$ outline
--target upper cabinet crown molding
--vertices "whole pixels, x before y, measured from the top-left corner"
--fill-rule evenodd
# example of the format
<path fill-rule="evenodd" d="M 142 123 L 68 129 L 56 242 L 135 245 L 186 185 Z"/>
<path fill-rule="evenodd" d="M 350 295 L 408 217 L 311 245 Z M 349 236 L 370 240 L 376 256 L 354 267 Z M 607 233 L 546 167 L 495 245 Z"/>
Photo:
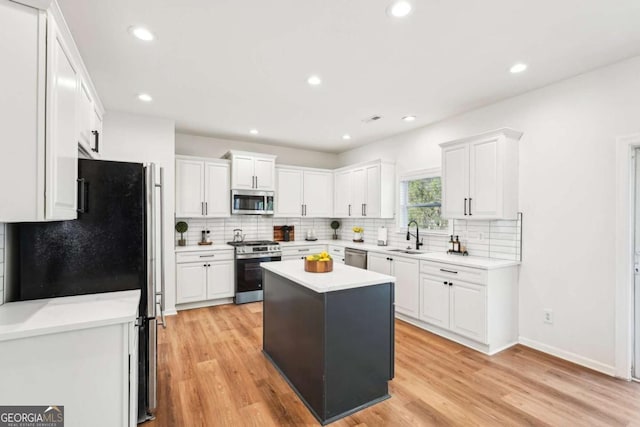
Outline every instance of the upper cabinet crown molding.
<path fill-rule="evenodd" d="M 523 133 L 506 128 L 440 144 L 442 151 L 442 214 L 443 218 L 477 220 L 506 219 L 516 219 L 518 210 L 518 143 Z"/>

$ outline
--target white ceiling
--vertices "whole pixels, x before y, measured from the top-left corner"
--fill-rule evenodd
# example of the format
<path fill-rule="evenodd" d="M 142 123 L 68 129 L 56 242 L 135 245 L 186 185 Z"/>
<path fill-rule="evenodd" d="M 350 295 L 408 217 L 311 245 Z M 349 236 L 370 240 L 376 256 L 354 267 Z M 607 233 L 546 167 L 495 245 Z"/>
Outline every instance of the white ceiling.
<path fill-rule="evenodd" d="M 98 91 L 106 108 L 175 118 L 178 131 L 310 148 L 335 152 L 418 127 L 497 100 L 512 96 L 640 53 L 640 1 L 634 0 L 413 0 L 414 13 L 403 19 L 389 18 L 385 11 L 391 0 L 110 0 L 106 1 L 58 0 Z M 145 25 L 158 39 L 148 44 L 132 37 L 127 30 L 132 25 Z M 514 76 L 507 70 L 519 60 L 530 65 L 526 72 Z M 305 82 L 310 74 L 320 74 L 324 84 L 312 88 Z M 135 97 L 140 91 L 153 95 L 153 103 L 143 103 Z M 366 124 L 361 120 L 377 113 L 384 119 Z M 401 117 L 412 114 L 418 117 L 414 123 L 402 122 Z M 351 141 L 341 140 L 344 133 L 352 134 Z M 255 137 L 248 132 L 254 127 L 261 133 Z"/>

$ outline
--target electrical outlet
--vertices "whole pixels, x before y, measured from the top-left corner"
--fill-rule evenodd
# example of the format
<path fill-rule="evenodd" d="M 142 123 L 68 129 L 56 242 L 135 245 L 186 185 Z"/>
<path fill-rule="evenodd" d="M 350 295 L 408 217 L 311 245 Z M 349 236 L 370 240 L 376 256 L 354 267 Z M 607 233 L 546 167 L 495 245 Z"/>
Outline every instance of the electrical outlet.
<path fill-rule="evenodd" d="M 550 309 L 544 309 L 543 312 L 543 317 L 544 323 L 551 324 L 553 324 L 553 311 Z"/>
<path fill-rule="evenodd" d="M 485 240 L 485 233 L 481 232 L 478 232 L 478 240 L 481 241 Z"/>

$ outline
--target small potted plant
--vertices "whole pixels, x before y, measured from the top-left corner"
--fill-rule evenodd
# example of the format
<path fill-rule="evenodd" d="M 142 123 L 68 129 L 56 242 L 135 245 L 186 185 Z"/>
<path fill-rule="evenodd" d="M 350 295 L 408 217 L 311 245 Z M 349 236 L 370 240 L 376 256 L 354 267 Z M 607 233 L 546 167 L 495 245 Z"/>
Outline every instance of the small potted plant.
<path fill-rule="evenodd" d="M 362 227 L 358 226 L 354 226 L 352 229 L 353 233 L 354 231 L 353 241 L 356 242 L 363 242 L 363 236 L 362 234 L 364 230 Z"/>
<path fill-rule="evenodd" d="M 186 246 L 186 241 L 184 238 L 184 233 L 187 232 L 188 228 L 188 224 L 184 221 L 180 221 L 176 224 L 175 228 L 178 233 L 180 233 L 181 237 L 178 241 L 178 245 L 181 246 Z"/>
<path fill-rule="evenodd" d="M 340 222 L 336 220 L 335 220 L 330 223 L 330 227 L 334 230 L 333 235 L 333 240 L 337 240 L 338 239 L 337 230 L 338 230 L 340 226 Z"/>

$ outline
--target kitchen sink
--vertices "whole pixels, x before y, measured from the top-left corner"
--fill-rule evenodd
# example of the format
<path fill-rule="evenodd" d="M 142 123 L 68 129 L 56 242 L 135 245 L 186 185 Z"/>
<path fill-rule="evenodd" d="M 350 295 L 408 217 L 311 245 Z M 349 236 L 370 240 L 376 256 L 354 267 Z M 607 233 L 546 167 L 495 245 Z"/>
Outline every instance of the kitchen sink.
<path fill-rule="evenodd" d="M 409 254 L 423 254 L 427 252 L 423 251 L 414 250 L 404 249 L 391 249 L 388 251 L 393 252 L 395 252 Z"/>

